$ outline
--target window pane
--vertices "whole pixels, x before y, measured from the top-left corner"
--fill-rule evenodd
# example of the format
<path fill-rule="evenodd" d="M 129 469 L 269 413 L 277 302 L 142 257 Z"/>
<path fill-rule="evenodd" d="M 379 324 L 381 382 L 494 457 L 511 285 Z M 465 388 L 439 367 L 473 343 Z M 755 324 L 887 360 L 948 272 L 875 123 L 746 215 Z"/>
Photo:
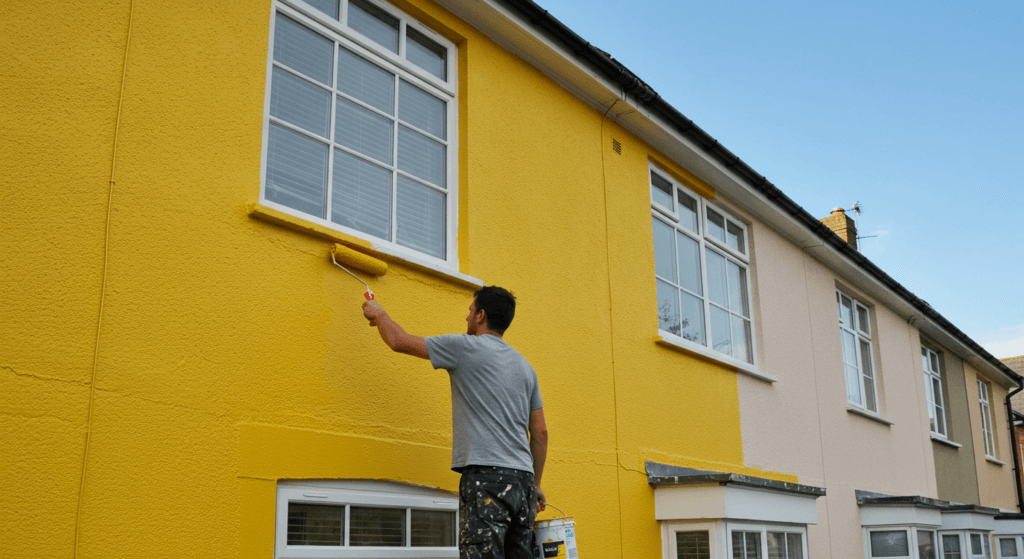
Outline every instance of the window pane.
<path fill-rule="evenodd" d="M 744 559 L 745 554 L 743 544 L 743 532 L 732 532 L 732 555 L 733 559 Z"/>
<path fill-rule="evenodd" d="M 671 333 L 675 335 L 681 335 L 678 302 L 678 298 L 679 290 L 673 286 L 661 280 L 657 280 L 658 313 L 659 325 L 660 329 Z"/>
<path fill-rule="evenodd" d="M 331 93 L 282 69 L 274 67 L 272 77 L 270 114 L 306 130 L 326 138 L 329 132 Z"/>
<path fill-rule="evenodd" d="M 714 305 L 710 305 L 711 321 L 711 338 L 712 348 L 727 355 L 732 355 L 732 349 L 730 313 Z"/>
<path fill-rule="evenodd" d="M 728 308 L 728 289 L 726 275 L 726 259 L 710 248 L 706 248 L 705 253 L 705 257 L 707 269 L 708 292 L 711 301 L 724 308 Z"/>
<path fill-rule="evenodd" d="M 767 559 L 788 559 L 786 551 L 786 533 L 781 533 L 767 532 Z"/>
<path fill-rule="evenodd" d="M 363 0 L 349 0 L 348 26 L 393 52 L 398 53 L 398 41 L 399 19 Z"/>
<path fill-rule="evenodd" d="M 760 532 L 745 532 L 745 539 L 746 555 L 747 559 L 761 559 L 761 547 Z"/>
<path fill-rule="evenodd" d="M 678 206 L 680 221 L 680 225 L 696 233 L 699 233 L 697 207 L 697 201 L 680 190 L 676 190 L 679 202 Z"/>
<path fill-rule="evenodd" d="M 682 331 L 681 336 L 686 339 L 700 344 L 701 345 L 706 345 L 704 331 L 704 301 L 684 292 L 680 292 L 681 304 L 680 314 Z"/>
<path fill-rule="evenodd" d="M 391 164 L 393 160 L 393 123 L 389 119 L 346 100 L 338 96 L 337 105 L 337 113 L 335 127 L 335 141 L 340 144 L 384 163 Z"/>
<path fill-rule="evenodd" d="M 874 381 L 873 376 L 873 363 L 870 344 L 860 339 L 859 341 L 861 356 L 861 364 L 862 374 L 864 381 L 864 394 L 866 401 L 866 407 L 871 410 L 876 410 Z"/>
<path fill-rule="evenodd" d="M 420 184 L 413 180 L 399 176 L 398 181 L 397 216 L 397 243 L 412 248 L 441 259 L 445 259 L 445 234 L 446 212 L 445 206 L 446 194 Z"/>
<path fill-rule="evenodd" d="M 342 47 L 339 51 L 338 64 L 338 89 L 348 95 L 390 115 L 394 115 L 394 95 L 395 91 L 394 74 L 382 69 Z"/>
<path fill-rule="evenodd" d="M 934 536 L 934 532 L 929 531 L 917 530 L 919 551 L 918 552 L 918 559 L 936 559 L 936 554 Z"/>
<path fill-rule="evenodd" d="M 931 370 L 937 373 L 940 371 L 939 367 L 937 354 L 930 352 L 930 362 L 932 366 Z"/>
<path fill-rule="evenodd" d="M 431 95 L 419 88 L 401 80 L 399 94 L 399 118 L 412 125 L 441 139 L 446 139 L 446 103 L 440 99 Z"/>
<path fill-rule="evenodd" d="M 676 532 L 676 549 L 678 559 L 710 559 L 709 534 L 707 531 L 694 531 L 692 532 Z"/>
<path fill-rule="evenodd" d="M 281 15 L 277 15 L 275 23 L 274 52 L 274 60 L 328 86 L 332 86 L 331 71 L 333 64 L 334 43 L 291 19 Z"/>
<path fill-rule="evenodd" d="M 752 347 L 750 341 L 750 325 L 749 321 L 735 315 L 731 315 L 732 333 L 731 337 L 733 353 L 732 354 L 735 358 L 748 363 L 752 363 Z"/>
<path fill-rule="evenodd" d="M 398 509 L 367 508 L 351 506 L 350 511 L 350 527 L 349 545 L 354 546 L 386 546 L 405 547 L 405 510 Z"/>
<path fill-rule="evenodd" d="M 942 541 L 943 555 L 944 559 L 961 559 L 960 544 L 960 540 L 958 535 L 942 535 Z"/>
<path fill-rule="evenodd" d="M 398 168 L 433 184 L 440 186 L 445 186 L 446 168 L 446 147 L 439 143 L 419 133 L 400 125 L 398 136 Z"/>
<path fill-rule="evenodd" d="M 288 520 L 287 545 L 302 545 L 341 546 L 343 542 L 344 506 L 318 505 L 308 505 L 296 503 L 288 503 Z"/>
<path fill-rule="evenodd" d="M 971 546 L 971 550 L 973 555 L 982 555 L 983 553 L 982 549 L 981 536 L 978 534 L 970 534 Z"/>
<path fill-rule="evenodd" d="M 934 412 L 937 422 L 937 432 L 945 435 L 944 412 L 942 406 L 941 385 L 939 380 L 931 376 L 930 381 L 935 400 L 935 408 Z"/>
<path fill-rule="evenodd" d="M 1018 555 L 1016 538 L 999 538 L 1000 550 L 1000 557 L 1009 557 L 1016 558 Z"/>
<path fill-rule="evenodd" d="M 725 220 L 723 216 L 717 212 L 709 208 L 707 210 L 707 234 L 725 243 Z"/>
<path fill-rule="evenodd" d="M 873 379 L 864 376 L 864 396 L 865 402 L 864 404 L 867 409 L 873 411 L 877 411 L 877 408 L 875 398 L 875 388 Z"/>
<path fill-rule="evenodd" d="M 387 240 L 391 240 L 391 220 L 392 172 L 340 150 L 336 150 L 334 162 L 332 208 L 332 222 Z"/>
<path fill-rule="evenodd" d="M 651 170 L 652 200 L 666 208 L 671 209 L 673 204 L 672 193 L 672 184 L 667 180 L 652 171 Z"/>
<path fill-rule="evenodd" d="M 789 533 L 787 536 L 787 543 L 789 558 L 787 559 L 803 559 L 803 551 L 802 534 Z"/>
<path fill-rule="evenodd" d="M 856 306 L 857 309 L 858 323 L 857 325 L 858 329 L 866 334 L 870 335 L 870 325 L 869 314 L 866 308 L 859 305 Z"/>
<path fill-rule="evenodd" d="M 324 218 L 324 195 L 326 190 L 328 146 L 303 135 L 275 124 L 271 124 L 269 134 L 265 195 L 266 199 L 320 218 Z"/>
<path fill-rule="evenodd" d="M 846 331 L 840 330 L 843 352 L 843 360 L 846 365 L 854 367 L 856 370 L 857 362 L 856 348 L 857 346 L 857 339 L 855 335 Z"/>
<path fill-rule="evenodd" d="M 411 547 L 454 547 L 456 543 L 455 512 L 437 511 L 412 510 L 411 517 Z"/>
<path fill-rule="evenodd" d="M 338 19 L 338 0 L 303 0 L 307 3 L 334 19 Z"/>
<path fill-rule="evenodd" d="M 861 395 L 861 385 L 859 377 L 859 373 L 856 368 L 850 365 L 845 365 L 845 371 L 848 400 L 849 401 L 859 405 L 863 405 L 863 401 Z"/>
<path fill-rule="evenodd" d="M 742 228 L 730 222 L 727 226 L 727 245 L 742 254 L 746 254 L 745 239 L 745 235 Z"/>
<path fill-rule="evenodd" d="M 843 325 L 853 330 L 852 307 L 852 300 L 847 297 L 840 295 L 840 319 Z"/>
<path fill-rule="evenodd" d="M 446 59 L 447 49 L 431 40 L 421 33 L 412 28 L 407 26 L 406 45 L 406 56 L 408 60 L 442 80 L 446 80 Z"/>
<path fill-rule="evenodd" d="M 729 302 L 729 309 L 746 317 L 749 317 L 749 306 L 747 296 L 746 270 L 732 262 L 728 262 L 728 280 Z"/>
<path fill-rule="evenodd" d="M 677 282 L 675 252 L 673 249 L 673 229 L 656 218 L 652 218 L 653 224 L 653 240 L 655 253 L 656 275 L 672 282 Z"/>
<path fill-rule="evenodd" d="M 681 233 L 676 232 L 676 243 L 678 260 L 679 276 L 679 282 L 680 286 L 698 295 L 703 295 L 700 263 L 699 246 L 698 242 Z"/>
<path fill-rule="evenodd" d="M 927 372 L 930 370 L 929 364 L 928 353 L 927 349 L 922 348 L 922 362 L 923 370 Z"/>
<path fill-rule="evenodd" d="M 908 536 L 906 531 L 898 530 L 900 531 L 888 531 L 870 532 L 871 557 L 908 557 L 910 554 Z"/>

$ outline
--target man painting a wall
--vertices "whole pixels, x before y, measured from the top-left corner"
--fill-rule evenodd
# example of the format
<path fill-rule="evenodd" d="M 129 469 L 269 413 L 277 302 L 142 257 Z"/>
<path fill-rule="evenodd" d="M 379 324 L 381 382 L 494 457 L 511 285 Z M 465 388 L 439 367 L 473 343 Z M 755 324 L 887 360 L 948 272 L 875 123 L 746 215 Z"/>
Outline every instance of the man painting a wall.
<path fill-rule="evenodd" d="M 384 342 L 394 351 L 430 360 L 435 369 L 447 369 L 451 383 L 453 431 L 452 470 L 460 473 L 460 558 L 465 559 L 529 559 L 533 557 L 532 538 L 535 513 L 545 509 L 541 480 L 547 452 L 547 432 L 536 372 L 523 356 L 502 339 L 514 316 L 516 298 L 506 290 L 492 285 L 476 290 L 467 318 L 467 333 L 425 337 L 410 335 L 373 300 L 363 303 L 363 312 L 371 326 L 376 326 Z"/>

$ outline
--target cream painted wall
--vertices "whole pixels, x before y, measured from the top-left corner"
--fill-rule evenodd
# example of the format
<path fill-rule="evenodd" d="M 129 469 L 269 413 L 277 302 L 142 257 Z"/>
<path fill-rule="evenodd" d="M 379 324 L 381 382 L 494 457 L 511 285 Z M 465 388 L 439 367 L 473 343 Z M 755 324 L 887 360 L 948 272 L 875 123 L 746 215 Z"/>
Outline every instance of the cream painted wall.
<path fill-rule="evenodd" d="M 936 482 L 920 361 L 918 331 L 896 314 L 850 286 L 811 255 L 815 248 L 803 250 L 755 220 L 751 227 L 754 255 L 755 305 L 760 315 L 758 334 L 760 369 L 780 379 L 772 384 L 742 375 L 739 381 L 745 460 L 749 466 L 797 473 L 802 483 L 826 487 L 828 495 L 819 500 L 820 524 L 809 528 L 810 556 L 857 557 L 863 541 L 854 490 L 875 491 L 895 495 L 936 496 Z M 878 382 L 879 413 L 894 424 L 888 425 L 847 411 L 835 292 L 838 285 L 871 308 L 875 369 Z"/>

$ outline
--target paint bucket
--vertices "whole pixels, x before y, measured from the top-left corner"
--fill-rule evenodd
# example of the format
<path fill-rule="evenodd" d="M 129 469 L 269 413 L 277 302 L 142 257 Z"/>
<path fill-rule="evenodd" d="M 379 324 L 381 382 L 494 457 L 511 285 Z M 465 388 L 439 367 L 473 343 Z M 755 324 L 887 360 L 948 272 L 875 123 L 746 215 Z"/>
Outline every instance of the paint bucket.
<path fill-rule="evenodd" d="M 565 517 L 535 522 L 535 559 L 578 559 L 575 532 L 575 522 L 572 516 Z"/>

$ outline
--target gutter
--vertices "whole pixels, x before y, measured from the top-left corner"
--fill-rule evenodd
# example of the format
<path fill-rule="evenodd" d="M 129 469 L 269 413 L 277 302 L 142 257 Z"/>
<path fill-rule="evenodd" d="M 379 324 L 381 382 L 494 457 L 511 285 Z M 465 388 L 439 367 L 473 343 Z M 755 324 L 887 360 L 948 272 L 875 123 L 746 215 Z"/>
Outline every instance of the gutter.
<path fill-rule="evenodd" d="M 865 257 L 785 194 L 765 177 L 761 175 L 667 102 L 649 85 L 606 52 L 592 45 L 563 24 L 532 0 L 495 0 L 500 4 L 514 10 L 547 36 L 563 45 L 580 60 L 605 77 L 623 88 L 624 93 L 632 95 L 645 107 L 672 125 L 678 133 L 702 148 L 709 156 L 727 168 L 822 240 L 823 244 L 829 245 L 914 308 L 1020 387 L 1024 379 L 955 326 L 923 300 L 915 295 Z M 1024 507 L 1024 499 L 1019 500 Z"/>
<path fill-rule="evenodd" d="M 1022 488 L 1020 453 L 1018 446 L 1018 442 L 1015 430 L 1015 423 L 1018 415 L 1013 409 L 1011 399 L 1014 395 L 1024 391 L 1024 384 L 1018 381 L 1018 387 L 1006 396 L 1005 401 L 1013 458 L 1013 473 L 1015 484 L 1018 509 L 1021 513 L 1024 513 L 1024 488 Z"/>

